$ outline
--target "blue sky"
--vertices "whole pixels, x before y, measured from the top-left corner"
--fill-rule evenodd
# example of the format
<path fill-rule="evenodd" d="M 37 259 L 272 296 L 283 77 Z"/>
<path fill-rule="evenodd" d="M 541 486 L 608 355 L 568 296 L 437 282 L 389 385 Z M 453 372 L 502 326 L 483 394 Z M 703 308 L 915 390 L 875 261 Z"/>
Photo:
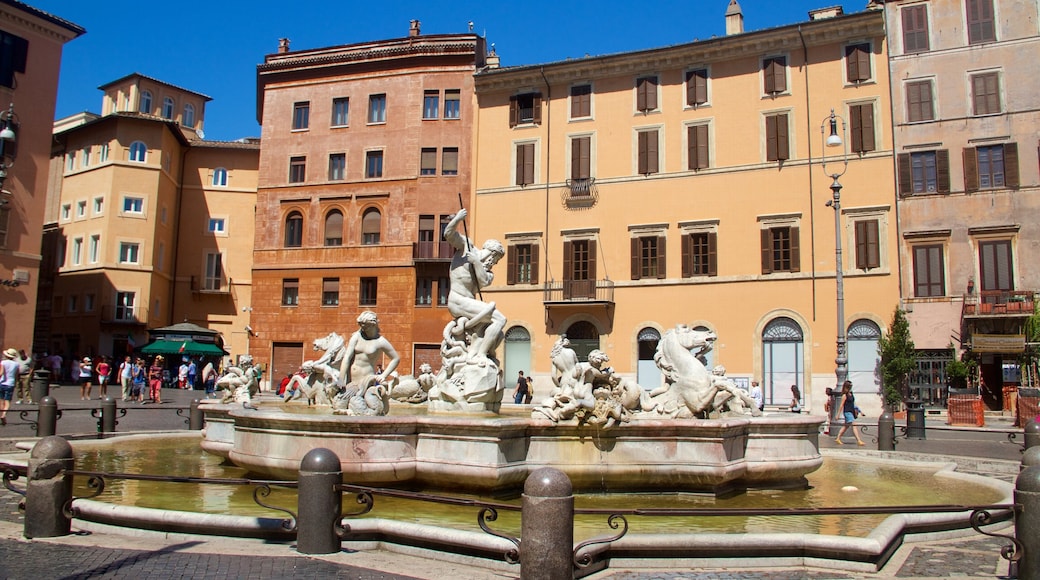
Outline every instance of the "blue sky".
<path fill-rule="evenodd" d="M 490 0 L 447 3 L 391 0 L 377 4 L 320 0 L 296 0 L 291 2 L 223 0 L 145 3 L 127 0 L 92 2 L 65 0 L 23 0 L 33 6 L 87 28 L 86 34 L 64 46 L 56 119 L 83 111 L 100 112 L 101 93 L 96 87 L 135 71 L 213 97 L 206 110 L 205 134 L 208 139 L 229 140 L 261 134 L 255 119 L 255 70 L 266 54 L 275 53 L 279 37 L 289 38 L 294 51 L 406 36 L 410 19 L 420 19 L 423 34 L 466 33 L 471 20 L 475 31 L 494 43 L 504 66 L 540 63 L 671 45 L 724 35 L 724 16 L 729 0 L 566 1 L 553 6 Z M 826 0 L 740 0 L 747 31 L 806 21 L 809 10 L 840 4 Z M 840 3 L 847 13 L 864 10 L 867 0 Z"/>

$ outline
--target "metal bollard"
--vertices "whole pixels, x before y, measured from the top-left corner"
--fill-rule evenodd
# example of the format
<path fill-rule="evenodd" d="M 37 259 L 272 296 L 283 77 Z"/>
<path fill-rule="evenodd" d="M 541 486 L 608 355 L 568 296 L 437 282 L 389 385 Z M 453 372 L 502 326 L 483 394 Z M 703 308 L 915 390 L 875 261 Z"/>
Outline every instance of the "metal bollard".
<path fill-rule="evenodd" d="M 36 429 L 36 437 L 46 437 L 56 435 L 56 421 L 60 415 L 60 411 L 58 411 L 56 399 L 48 395 L 38 401 L 38 413 Z"/>
<path fill-rule="evenodd" d="M 895 422 L 893 414 L 886 405 L 881 415 L 879 416 L 877 424 L 878 434 L 878 451 L 895 451 Z"/>
<path fill-rule="evenodd" d="M 524 486 L 521 522 L 520 579 L 525 580 L 570 580 L 574 577 L 573 544 L 574 499 L 572 484 L 567 475 L 556 469 L 547 467 L 538 469 L 529 475 Z"/>
<path fill-rule="evenodd" d="M 32 400 L 38 403 L 45 397 L 49 396 L 49 392 L 50 372 L 44 369 L 38 369 L 33 372 L 30 382 L 31 388 L 31 394 Z"/>
<path fill-rule="evenodd" d="M 98 432 L 103 434 L 115 432 L 116 420 L 116 400 L 110 396 L 106 396 L 101 403 L 101 417 L 98 423 Z"/>
<path fill-rule="evenodd" d="M 28 464 L 28 478 L 25 500 L 24 536 L 28 539 L 63 536 L 68 535 L 71 530 L 71 519 L 65 513 L 64 508 L 72 499 L 73 477 L 67 473 L 74 468 L 74 459 L 71 445 L 61 437 L 49 436 L 36 443 L 31 452 Z"/>
<path fill-rule="evenodd" d="M 204 412 L 199 407 L 200 403 L 200 399 L 195 399 L 190 403 L 189 424 L 189 430 L 202 430 L 204 425 Z"/>
<path fill-rule="evenodd" d="M 337 531 L 342 517 L 342 505 L 341 494 L 338 488 L 342 481 L 341 465 L 338 456 L 327 448 L 316 448 L 308 452 L 301 461 L 298 485 L 297 551 L 304 554 L 325 554 L 336 553 L 341 550 L 341 539 Z"/>
<path fill-rule="evenodd" d="M 1015 536 L 1023 546 L 1021 558 L 1018 563 L 1018 578 L 1040 578 L 1040 465 L 1031 465 L 1023 469 L 1018 476 L 1014 493 L 1015 503 L 1021 506 L 1016 516 L 1015 523 Z"/>
<path fill-rule="evenodd" d="M 1040 422 L 1033 420 L 1029 420 L 1024 427 L 1024 441 L 1025 449 L 1029 449 L 1033 447 L 1040 446 Z"/>

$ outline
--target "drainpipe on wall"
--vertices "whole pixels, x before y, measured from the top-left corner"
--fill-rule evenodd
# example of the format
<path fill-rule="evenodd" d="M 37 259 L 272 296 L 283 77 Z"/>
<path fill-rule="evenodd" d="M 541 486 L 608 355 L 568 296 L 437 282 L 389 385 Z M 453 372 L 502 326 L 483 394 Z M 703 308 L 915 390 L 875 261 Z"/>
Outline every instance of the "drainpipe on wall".
<path fill-rule="evenodd" d="M 896 237 L 897 278 L 900 301 L 899 307 L 903 308 L 903 302 L 906 298 L 904 291 L 902 263 L 901 226 L 901 210 L 898 179 L 898 162 L 896 136 L 896 122 L 894 116 L 894 105 L 896 97 L 894 84 L 892 80 L 892 69 L 890 63 L 890 54 L 886 61 L 886 71 L 888 78 L 890 97 L 889 105 L 893 108 L 888 116 L 890 121 L 890 133 L 892 141 L 893 185 L 895 215 Z M 886 52 L 891 48 L 888 42 L 889 35 L 887 15 L 888 9 L 887 3 L 882 3 L 883 16 Z"/>
<path fill-rule="evenodd" d="M 175 213 L 176 225 L 173 236 L 173 247 L 171 250 L 171 288 L 169 300 L 169 316 L 167 324 L 174 324 L 174 308 L 176 303 L 178 262 L 179 239 L 179 235 L 181 227 L 181 212 L 184 193 L 184 174 L 187 154 L 190 150 L 190 143 L 181 154 L 181 158 L 177 188 L 178 193 Z"/>
<path fill-rule="evenodd" d="M 810 224 L 815 225 L 814 216 L 815 206 L 813 188 L 812 121 L 809 102 L 810 89 L 809 84 L 809 69 L 807 47 L 800 23 L 797 28 L 803 51 L 803 65 L 805 69 L 804 79 L 805 87 L 806 127 L 807 125 L 808 165 L 809 200 L 809 214 Z M 816 264 L 815 255 L 815 227 L 810 227 L 811 278 L 812 310 L 812 319 L 816 322 L 817 314 L 817 281 L 815 269 Z"/>
<path fill-rule="evenodd" d="M 549 209 L 550 185 L 551 147 L 551 116 L 550 112 L 551 96 L 551 87 L 544 72 L 544 67 L 540 67 L 540 72 L 546 87 L 545 112 L 546 125 L 545 186 L 545 223 L 543 235 L 544 263 L 544 267 L 545 273 L 543 279 L 543 284 L 549 283 L 549 258 L 548 247 Z"/>

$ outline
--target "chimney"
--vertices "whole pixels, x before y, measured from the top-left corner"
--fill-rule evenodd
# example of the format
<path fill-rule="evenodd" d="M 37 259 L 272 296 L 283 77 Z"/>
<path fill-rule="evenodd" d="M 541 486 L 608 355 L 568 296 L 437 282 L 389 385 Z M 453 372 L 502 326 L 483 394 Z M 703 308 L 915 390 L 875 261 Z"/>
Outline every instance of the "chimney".
<path fill-rule="evenodd" d="M 278 46 L 278 53 L 281 54 L 289 52 L 290 42 L 288 38 L 280 38 Z"/>
<path fill-rule="evenodd" d="M 421 21 L 412 19 L 410 22 L 409 37 L 416 37 L 420 35 L 420 31 Z"/>
<path fill-rule="evenodd" d="M 743 17 L 742 10 L 737 0 L 731 0 L 729 4 L 725 15 L 726 35 L 730 35 L 739 34 L 744 32 Z"/>
<path fill-rule="evenodd" d="M 496 52 L 494 43 L 492 43 L 491 48 L 487 55 L 485 62 L 488 69 L 496 69 L 500 67 L 500 59 Z"/>

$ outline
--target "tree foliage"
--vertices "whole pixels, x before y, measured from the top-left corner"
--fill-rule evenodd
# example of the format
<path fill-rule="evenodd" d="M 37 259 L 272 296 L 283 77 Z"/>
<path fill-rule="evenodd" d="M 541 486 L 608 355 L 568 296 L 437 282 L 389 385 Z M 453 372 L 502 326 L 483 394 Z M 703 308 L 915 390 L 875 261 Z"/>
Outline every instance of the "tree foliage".
<path fill-rule="evenodd" d="M 910 332 L 909 323 L 903 310 L 897 307 L 893 316 L 892 322 L 887 332 L 880 339 L 878 345 L 882 378 L 882 395 L 885 405 L 894 411 L 898 411 L 909 390 L 909 376 L 916 368 L 916 351 Z"/>

